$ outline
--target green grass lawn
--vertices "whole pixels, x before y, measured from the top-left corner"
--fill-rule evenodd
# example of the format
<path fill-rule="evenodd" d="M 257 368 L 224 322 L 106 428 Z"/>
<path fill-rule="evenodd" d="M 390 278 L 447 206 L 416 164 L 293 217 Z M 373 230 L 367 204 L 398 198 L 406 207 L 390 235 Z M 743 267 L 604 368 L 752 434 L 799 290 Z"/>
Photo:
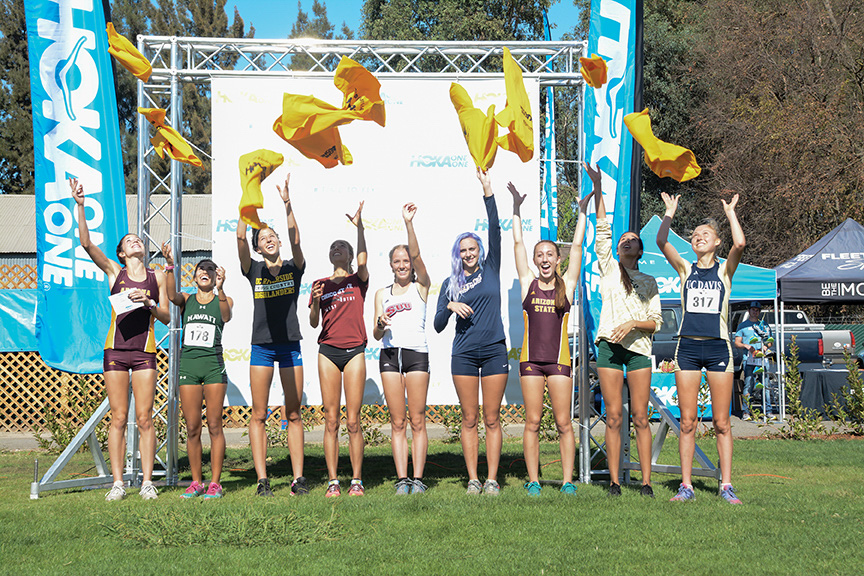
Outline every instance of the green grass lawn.
<path fill-rule="evenodd" d="M 275 499 L 256 499 L 250 451 L 229 450 L 223 482 L 226 492 L 222 501 L 181 501 L 182 488 L 162 488 L 158 501 L 142 502 L 134 489 L 123 502 L 105 503 L 103 490 L 44 493 L 38 501 L 28 500 L 34 452 L 0 453 L 0 574 L 168 574 L 211 575 L 282 574 L 344 576 L 359 574 L 483 575 L 522 574 L 863 574 L 864 563 L 864 442 L 856 440 L 811 441 L 743 440 L 735 442 L 734 482 L 744 506 L 730 506 L 716 496 L 716 483 L 696 480 L 697 500 L 691 503 L 669 503 L 679 478 L 660 474 L 655 477 L 656 500 L 641 498 L 636 487 L 625 487 L 622 498 L 609 500 L 605 485 L 580 486 L 577 497 L 563 496 L 554 485 L 545 485 L 541 497 L 531 498 L 524 491 L 525 472 L 519 439 L 504 442 L 502 490 L 499 498 L 465 496 L 464 464 L 459 445 L 431 444 L 426 477 L 430 490 L 424 495 L 395 497 L 389 445 L 367 449 L 365 464 L 367 497 L 325 500 L 326 476 L 321 446 L 307 446 L 306 466 L 313 493 L 305 498 L 289 497 L 287 450 L 273 448 L 271 470 Z M 541 445 L 544 480 L 560 479 L 556 444 Z M 66 470 L 66 477 L 89 470 L 88 455 L 79 455 Z M 664 462 L 675 460 L 674 438 L 668 439 Z M 702 440 L 699 444 L 714 458 L 713 440 Z M 348 474 L 347 447 L 339 469 Z M 53 459 L 39 453 L 44 469 Z"/>

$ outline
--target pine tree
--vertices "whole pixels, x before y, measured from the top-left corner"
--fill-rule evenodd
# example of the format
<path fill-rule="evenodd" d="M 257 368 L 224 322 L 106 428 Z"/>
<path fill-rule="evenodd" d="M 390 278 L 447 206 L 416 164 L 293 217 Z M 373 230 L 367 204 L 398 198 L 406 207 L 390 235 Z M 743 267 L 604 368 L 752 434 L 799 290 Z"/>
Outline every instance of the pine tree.
<path fill-rule="evenodd" d="M 15 0 L 0 0 L 0 193 L 34 193 L 34 156 L 27 33 L 23 2 Z"/>

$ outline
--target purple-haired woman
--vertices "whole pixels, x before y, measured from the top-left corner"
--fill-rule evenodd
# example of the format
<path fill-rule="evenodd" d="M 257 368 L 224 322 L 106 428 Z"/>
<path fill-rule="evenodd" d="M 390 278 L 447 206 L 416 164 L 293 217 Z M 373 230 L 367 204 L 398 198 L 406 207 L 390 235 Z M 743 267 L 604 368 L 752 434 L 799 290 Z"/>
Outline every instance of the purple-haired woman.
<path fill-rule="evenodd" d="M 489 174 L 478 169 L 477 176 L 482 185 L 489 227 L 489 254 L 485 254 L 482 240 L 475 234 L 468 232 L 458 235 L 452 250 L 452 269 L 450 277 L 444 280 L 440 291 L 434 323 L 437 332 L 443 332 L 453 312 L 457 315 L 451 362 L 451 373 L 460 402 L 462 415 L 461 441 L 469 478 L 467 494 L 497 495 L 500 489 L 497 478 L 502 442 L 502 431 L 500 427 L 500 409 L 508 375 L 508 357 L 501 314 L 500 267 L 501 230 Z M 483 411 L 486 434 L 487 480 L 481 485 L 478 475 L 478 441 L 479 391 L 482 387 L 483 395 Z"/>

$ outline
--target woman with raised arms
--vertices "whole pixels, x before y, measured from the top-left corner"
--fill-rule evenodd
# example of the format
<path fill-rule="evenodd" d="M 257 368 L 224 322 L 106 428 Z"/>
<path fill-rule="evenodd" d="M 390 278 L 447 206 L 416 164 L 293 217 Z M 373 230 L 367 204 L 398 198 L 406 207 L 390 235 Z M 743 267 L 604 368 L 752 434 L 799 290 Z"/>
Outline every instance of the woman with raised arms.
<path fill-rule="evenodd" d="M 720 262 L 716 254 L 721 242 L 716 221 L 706 218 L 691 234 L 691 246 L 697 258 L 696 262 L 691 263 L 684 260 L 668 240 L 669 229 L 677 209 L 680 196 L 663 193 L 662 197 L 666 207 L 665 215 L 657 234 L 657 244 L 670 264 L 679 274 L 681 282 L 682 317 L 675 357 L 676 367 L 675 375 L 679 406 L 681 411 L 679 449 L 683 480 L 673 501 L 689 501 L 695 498 L 691 477 L 698 412 L 698 396 L 704 368 L 710 392 L 713 424 L 715 433 L 721 474 L 720 496 L 732 504 L 741 504 L 731 484 L 731 467 L 733 444 L 729 415 L 732 395 L 734 365 L 728 330 L 728 304 L 732 278 L 742 257 L 746 241 L 735 211 L 739 196 L 735 194 L 730 202 L 721 201 L 731 229 L 732 245 L 725 261 Z"/>
<path fill-rule="evenodd" d="M 352 479 L 348 492 L 349 496 L 363 496 L 365 491 L 362 481 L 362 467 L 365 443 L 361 426 L 360 416 L 366 377 L 365 350 L 367 339 L 363 315 L 364 301 L 368 286 L 367 254 L 362 216 L 363 201 L 354 215 L 345 215 L 357 228 L 357 272 L 352 265 L 354 254 L 352 246 L 346 240 L 336 240 L 330 246 L 329 259 L 333 267 L 332 276 L 314 281 L 310 298 L 310 324 L 314 329 L 321 323 L 319 339 L 318 370 L 325 418 L 324 451 L 329 480 L 325 497 L 337 497 L 342 494 L 337 472 L 339 446 L 340 402 L 344 384 L 346 423 L 349 439 L 349 452 L 352 469 Z"/>
<path fill-rule="evenodd" d="M 130 370 L 132 391 L 135 402 L 135 416 L 138 429 L 141 467 L 143 478 L 139 496 L 144 499 L 156 499 L 158 494 L 152 480 L 156 446 L 156 435 L 152 415 L 157 376 L 156 347 L 154 328 L 154 318 L 166 325 L 170 320 L 164 273 L 147 268 L 144 262 L 146 248 L 141 238 L 131 233 L 122 237 L 116 248 L 116 254 L 120 264 L 108 258 L 97 245 L 91 241 L 85 213 L 85 194 L 83 185 L 75 178 L 69 179 L 72 196 L 77 204 L 77 217 L 80 243 L 91 259 L 107 276 L 111 295 L 123 293 L 135 304 L 134 308 L 118 314 L 112 305 L 112 319 L 105 345 L 103 365 L 105 386 L 111 412 L 108 441 L 108 448 L 114 484 L 106 496 L 107 501 L 122 500 L 126 495 L 123 477 L 126 449 L 126 432 L 129 403 Z"/>
<path fill-rule="evenodd" d="M 596 337 L 598 375 L 606 409 L 606 425 L 605 442 L 610 477 L 609 496 L 620 496 L 621 491 L 619 482 L 624 373 L 625 367 L 642 478 L 641 495 L 654 498 L 651 483 L 651 436 L 648 411 L 651 388 L 652 365 L 651 360 L 652 336 L 662 325 L 661 307 L 657 285 L 654 278 L 638 270 L 638 262 L 643 253 L 643 245 L 638 233 L 630 231 L 622 234 L 617 243 L 618 262 L 613 258 L 611 225 L 607 219 L 599 169 L 584 162 L 584 167 L 593 184 L 597 224 L 595 246 L 601 278 L 600 287 L 602 306 Z"/>
<path fill-rule="evenodd" d="M 477 168 L 477 177 L 481 184 L 488 221 L 489 252 L 486 256 L 481 238 L 472 232 L 461 233 L 456 239 L 451 250 L 452 271 L 442 284 L 434 320 L 435 330 L 440 333 L 444 330 L 452 314 L 456 314 L 455 334 L 452 346 L 451 371 L 462 412 L 461 441 L 469 478 L 467 494 L 498 495 L 500 488 L 497 478 L 502 442 L 502 431 L 500 425 L 500 410 L 509 371 L 507 347 L 501 314 L 500 271 L 501 229 L 489 174 Z M 488 478 L 482 485 L 478 476 L 478 445 L 479 393 L 482 388 Z"/>
<path fill-rule="evenodd" d="M 224 292 L 225 270 L 209 259 L 203 259 L 196 266 L 192 276 L 197 288 L 196 294 L 177 292 L 174 283 L 174 262 L 170 245 L 167 241 L 161 248 L 166 261 L 167 293 L 169 300 L 181 309 L 183 326 L 178 385 L 181 406 L 187 429 L 187 452 L 193 481 L 181 497 L 189 499 L 201 496 L 206 499 L 221 498 L 223 490 L 219 483 L 225 454 L 225 440 L 223 432 L 222 412 L 227 386 L 227 378 L 221 341 L 224 324 L 231 320 L 233 300 Z M 211 481 L 207 487 L 203 483 L 201 430 L 202 432 L 202 409 L 205 399 L 207 424 L 211 446 Z"/>
<path fill-rule="evenodd" d="M 412 203 L 403 205 L 402 212 L 407 232 L 408 244 L 394 246 L 389 253 L 390 265 L 394 275 L 393 284 L 377 291 L 375 297 L 375 314 L 376 322 L 373 332 L 374 339 L 382 341 L 379 365 L 384 392 L 390 414 L 392 451 L 397 472 L 396 494 L 423 493 L 428 488 L 422 481 L 428 444 L 425 413 L 430 374 L 428 349 L 425 331 L 426 303 L 431 282 L 421 255 L 413 223 L 418 208 Z M 406 432 L 406 392 L 408 413 L 412 430 L 413 464 L 413 478 L 408 479 L 408 444 Z"/>
<path fill-rule="evenodd" d="M 569 314 L 580 277 L 586 218 L 585 210 L 593 192 L 579 202 L 579 212 L 570 253 L 570 264 L 563 278 L 559 271 L 561 260 L 559 248 L 555 242 L 542 240 L 533 247 L 533 262 L 539 273 L 538 277 L 530 267 L 523 239 L 520 208 L 525 199 L 511 182 L 507 185 L 513 197 L 513 234 L 516 269 L 520 284 L 525 329 L 520 358 L 520 379 L 525 409 L 525 426 L 523 436 L 523 448 L 529 480 L 525 485 L 528 494 L 534 496 L 540 495 L 539 470 L 539 433 L 544 401 L 544 390 L 548 389 L 559 440 L 563 477 L 562 493 L 575 496 L 577 488 L 573 481 L 575 446 L 571 407 L 573 386 L 568 331 Z"/>
<path fill-rule="evenodd" d="M 267 450 L 266 421 L 268 413 L 270 387 L 273 379 L 275 364 L 279 363 L 279 374 L 284 396 L 287 421 L 287 439 L 293 475 L 290 494 L 295 495 L 308 495 L 308 487 L 304 475 L 304 431 L 300 411 L 304 381 L 302 354 L 300 344 L 301 336 L 297 314 L 297 302 L 302 278 L 306 265 L 300 242 L 300 237 L 289 193 L 290 172 L 283 187 L 276 185 L 285 208 L 292 260 L 282 260 L 280 238 L 272 228 L 253 229 L 252 239 L 253 249 L 262 257 L 262 261 L 252 260 L 246 235 L 247 225 L 242 219 L 237 222 L 237 244 L 242 274 L 250 283 L 253 294 L 253 323 L 251 343 L 250 378 L 252 401 L 252 412 L 249 425 L 249 436 L 255 470 L 258 478 L 256 495 L 266 497 L 273 496 L 266 468 Z"/>

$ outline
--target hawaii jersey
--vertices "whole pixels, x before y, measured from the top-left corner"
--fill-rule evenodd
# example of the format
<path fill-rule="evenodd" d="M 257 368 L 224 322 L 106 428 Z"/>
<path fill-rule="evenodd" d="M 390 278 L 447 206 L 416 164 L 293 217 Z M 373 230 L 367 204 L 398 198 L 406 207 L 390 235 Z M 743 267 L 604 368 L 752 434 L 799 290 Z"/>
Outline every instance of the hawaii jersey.
<path fill-rule="evenodd" d="M 156 353 L 154 326 L 154 318 L 149 309 L 143 306 L 118 315 L 112 308 L 111 322 L 104 349 L 127 350 L 132 350 Z M 159 290 L 155 272 L 150 269 L 146 269 L 146 277 L 142 282 L 130 280 L 125 266 L 117 276 L 111 291 L 112 295 L 138 288 L 143 291 L 145 295 L 158 305 L 159 297 Z"/>
<path fill-rule="evenodd" d="M 183 336 L 181 354 L 182 358 L 195 359 L 212 356 L 222 357 L 222 345 L 221 340 L 224 323 L 222 317 L 218 298 L 215 294 L 210 302 L 202 305 L 198 300 L 197 294 L 193 294 L 186 301 L 183 313 Z"/>
<path fill-rule="evenodd" d="M 275 277 L 264 262 L 253 260 L 245 276 L 252 286 L 254 302 L 253 315 L 253 324 L 251 344 L 255 345 L 266 344 L 283 344 L 302 340 L 297 315 L 297 303 L 302 275 L 306 269 L 297 268 L 292 259 L 284 262 Z"/>
<path fill-rule="evenodd" d="M 368 286 L 368 279 L 362 282 L 356 273 L 343 278 L 342 282 L 337 283 L 329 278 L 324 278 L 317 281 L 323 284 L 323 290 L 320 302 L 320 311 L 322 319 L 322 329 L 318 339 L 318 344 L 325 344 L 338 348 L 347 349 L 366 345 L 367 339 L 363 317 L 364 301 Z"/>
<path fill-rule="evenodd" d="M 555 308 L 555 289 L 544 290 L 539 287 L 539 282 L 536 277 L 532 282 L 522 304 L 525 327 L 520 362 L 551 363 L 570 365 L 570 354 L 567 327 L 569 316 L 569 306 L 561 310 Z"/>
<path fill-rule="evenodd" d="M 716 338 L 729 341 L 728 320 L 728 304 L 731 285 L 731 279 L 726 272 L 726 262 L 721 263 L 716 260 L 710 268 L 700 268 L 693 263 L 687 263 L 688 268 L 681 276 L 681 294 L 683 317 L 679 333 L 680 337 Z"/>
<path fill-rule="evenodd" d="M 401 348 L 413 350 L 419 352 L 428 352 L 425 330 L 426 303 L 421 297 L 417 283 L 413 281 L 404 294 L 396 295 L 392 293 L 393 286 L 392 284 L 382 302 L 384 313 L 390 320 L 390 325 L 384 333 L 382 340 L 382 348 Z"/>

